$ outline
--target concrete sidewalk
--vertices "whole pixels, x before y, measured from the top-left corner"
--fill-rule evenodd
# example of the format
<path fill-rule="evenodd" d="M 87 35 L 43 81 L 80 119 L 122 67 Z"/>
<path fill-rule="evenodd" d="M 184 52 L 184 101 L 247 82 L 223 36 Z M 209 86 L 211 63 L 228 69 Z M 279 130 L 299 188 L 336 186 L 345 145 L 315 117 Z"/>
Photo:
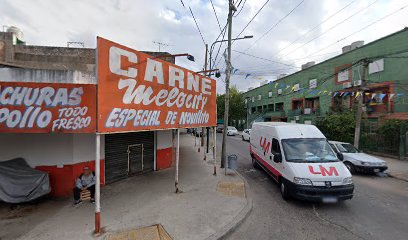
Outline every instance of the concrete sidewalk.
<path fill-rule="evenodd" d="M 402 160 L 386 157 L 380 156 L 376 156 L 386 161 L 388 166 L 388 170 L 385 172 L 387 173 L 392 177 L 408 182 L 408 161 L 406 160 Z"/>
<path fill-rule="evenodd" d="M 160 224 L 173 239 L 217 239 L 239 224 L 252 208 L 252 202 L 246 197 L 244 180 L 232 170 L 230 175 L 224 176 L 218 168 L 218 176 L 212 176 L 214 166 L 203 160 L 203 153 L 197 153 L 197 149 L 194 145 L 194 138 L 188 135 L 181 135 L 179 183 L 179 188 L 183 193 L 175 194 L 174 184 L 175 168 L 150 173 L 129 178 L 126 180 L 103 187 L 101 191 L 101 220 L 105 233 L 98 239 L 117 239 L 114 234 L 123 231 L 130 231 L 137 228 Z M 46 218 L 40 220 L 18 239 L 94 239 L 93 233 L 94 225 L 94 205 L 86 201 L 78 206 L 73 206 L 71 199 L 65 201 L 64 206 Z M 241 190 L 228 189 L 232 186 L 243 186 Z"/>

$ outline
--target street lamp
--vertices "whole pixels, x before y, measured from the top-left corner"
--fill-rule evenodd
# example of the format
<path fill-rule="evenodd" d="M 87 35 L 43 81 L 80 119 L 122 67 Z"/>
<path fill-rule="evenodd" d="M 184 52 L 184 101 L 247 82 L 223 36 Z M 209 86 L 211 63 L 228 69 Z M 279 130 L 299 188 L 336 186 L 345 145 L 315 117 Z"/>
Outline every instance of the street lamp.
<path fill-rule="evenodd" d="M 209 59 L 209 69 L 212 69 L 212 54 L 214 46 L 216 43 L 227 42 L 228 40 L 226 39 L 224 40 L 220 40 L 213 42 L 210 48 Z M 253 35 L 248 35 L 240 38 L 230 39 L 234 41 L 237 40 L 248 39 L 253 38 Z"/>

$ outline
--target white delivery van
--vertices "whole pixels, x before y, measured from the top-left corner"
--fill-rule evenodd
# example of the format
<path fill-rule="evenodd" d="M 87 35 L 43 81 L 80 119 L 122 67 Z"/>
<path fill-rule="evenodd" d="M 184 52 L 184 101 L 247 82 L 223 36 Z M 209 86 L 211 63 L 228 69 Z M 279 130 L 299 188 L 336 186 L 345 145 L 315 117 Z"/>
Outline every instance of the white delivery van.
<path fill-rule="evenodd" d="M 254 167 L 261 167 L 279 183 L 282 196 L 285 200 L 292 197 L 304 200 L 320 201 L 325 202 L 335 202 L 339 200 L 351 199 L 353 196 L 354 187 L 351 174 L 344 164 L 339 160 L 324 136 L 317 127 L 311 125 L 277 122 L 264 122 L 253 124 L 250 141 L 250 152 Z"/>

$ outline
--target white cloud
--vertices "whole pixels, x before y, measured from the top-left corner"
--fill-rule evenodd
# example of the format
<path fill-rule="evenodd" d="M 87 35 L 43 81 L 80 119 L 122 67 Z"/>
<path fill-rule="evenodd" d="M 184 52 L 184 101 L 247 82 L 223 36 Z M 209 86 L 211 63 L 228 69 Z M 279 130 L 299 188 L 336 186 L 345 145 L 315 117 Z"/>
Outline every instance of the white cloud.
<path fill-rule="evenodd" d="M 205 48 L 188 8 L 189 5 L 193 11 L 206 42 L 209 46 L 214 42 L 220 31 L 209 0 L 183 0 L 186 6 L 182 6 L 181 1 L 167 0 L 114 0 L 80 0 L 64 1 L 42 0 L 35 1 L 25 0 L 0 0 L 0 24 L 5 25 L 15 25 L 22 29 L 28 44 L 39 45 L 66 46 L 66 41 L 83 41 L 87 47 L 96 47 L 96 36 L 98 35 L 139 50 L 157 51 L 158 47 L 152 41 L 157 41 L 169 44 L 161 49 L 172 53 L 189 53 L 195 56 L 197 62 L 193 63 L 183 58 L 176 59 L 178 64 L 196 71 L 203 69 Z M 249 26 L 242 35 L 254 35 L 253 39 L 237 41 L 233 44 L 233 49 L 242 51 L 252 46 L 246 53 L 298 66 L 307 61 L 320 61 L 328 57 L 333 56 L 333 52 L 340 53 L 341 47 L 357 40 L 363 40 L 367 43 L 402 29 L 406 23 L 407 9 L 400 12 L 316 54 L 314 53 L 407 4 L 407 0 L 379 0 L 365 10 L 335 27 L 324 35 L 292 53 L 288 53 L 342 21 L 355 12 L 376 0 L 357 0 L 344 10 L 302 38 L 296 43 L 282 51 L 280 50 L 326 18 L 354 0 L 306 0 L 290 15 L 253 46 L 254 42 L 302 0 L 271 0 Z M 257 87 L 262 80 L 274 80 L 280 73 L 292 73 L 295 69 L 282 64 L 269 62 L 233 52 L 233 66 L 242 72 L 232 76 L 231 84 L 237 85 L 238 89 L 245 90 L 249 87 Z M 238 34 L 263 4 L 265 0 L 247 0 L 243 10 L 238 16 L 233 18 L 233 37 Z M 213 0 L 221 26 L 226 24 L 228 5 L 227 0 Z M 222 80 L 218 79 L 217 92 L 225 92 L 225 86 Z M 225 66 L 223 59 L 217 67 Z M 221 54 L 227 45 L 223 44 L 221 50 Z M 246 73 L 250 73 L 251 77 L 245 78 Z M 317 55 L 306 59 L 308 55 Z M 217 44 L 214 52 L 219 49 Z"/>

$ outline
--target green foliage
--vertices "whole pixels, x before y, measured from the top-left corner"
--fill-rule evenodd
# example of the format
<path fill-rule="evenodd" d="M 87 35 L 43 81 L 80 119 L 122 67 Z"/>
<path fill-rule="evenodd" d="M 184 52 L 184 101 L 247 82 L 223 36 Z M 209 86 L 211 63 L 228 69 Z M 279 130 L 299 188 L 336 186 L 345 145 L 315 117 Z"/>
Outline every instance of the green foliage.
<path fill-rule="evenodd" d="M 340 113 L 333 113 L 328 115 L 324 118 L 317 119 L 316 126 L 321 130 L 328 140 L 340 141 L 352 143 L 354 142 L 355 120 L 355 115 L 353 111 L 344 111 Z"/>
<path fill-rule="evenodd" d="M 379 129 L 379 135 L 380 135 L 382 139 L 381 140 L 386 144 L 390 146 L 399 146 L 400 142 L 400 138 L 401 130 L 407 125 L 407 121 L 397 120 L 392 120 L 394 119 L 385 121 Z"/>
<path fill-rule="evenodd" d="M 245 104 L 244 99 L 242 95 L 236 87 L 237 86 L 232 86 L 231 88 L 230 86 L 229 105 L 229 122 L 230 124 L 234 118 L 236 120 L 241 119 L 245 119 Z M 217 116 L 220 120 L 224 118 L 225 100 L 225 94 L 219 94 L 216 99 L 217 103 Z"/>

